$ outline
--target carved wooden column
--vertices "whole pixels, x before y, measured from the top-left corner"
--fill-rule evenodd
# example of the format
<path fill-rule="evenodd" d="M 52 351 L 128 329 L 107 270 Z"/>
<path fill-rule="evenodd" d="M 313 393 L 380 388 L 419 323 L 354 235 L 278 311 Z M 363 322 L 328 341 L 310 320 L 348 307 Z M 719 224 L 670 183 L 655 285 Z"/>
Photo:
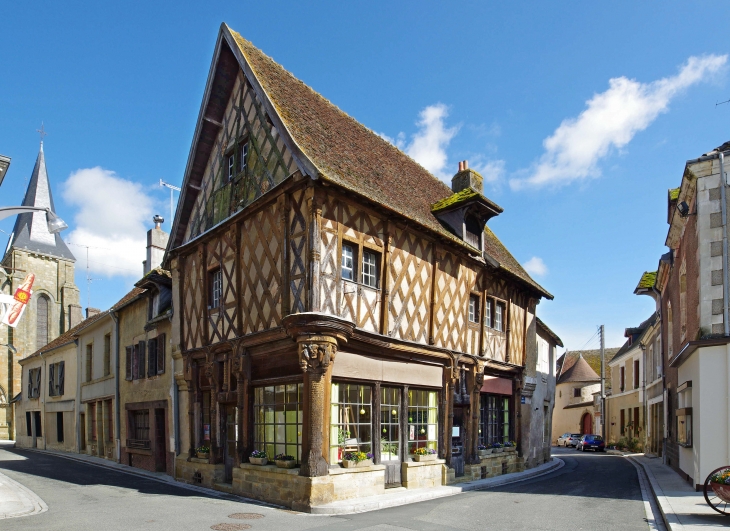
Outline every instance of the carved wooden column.
<path fill-rule="evenodd" d="M 312 477 L 319 476 L 324 476 L 328 474 L 328 465 L 324 455 L 323 432 L 327 428 L 324 424 L 325 393 L 329 391 L 331 380 L 331 372 L 327 370 L 336 356 L 338 344 L 336 338 L 328 336 L 308 336 L 297 339 L 300 364 L 304 374 L 304 391 L 307 401 L 308 421 L 304 427 L 307 436 L 302 448 L 303 458 L 300 475 Z"/>
<path fill-rule="evenodd" d="M 237 381 L 237 407 L 238 411 L 237 426 L 238 433 L 235 463 L 236 467 L 245 460 L 244 456 L 247 449 L 248 437 L 246 437 L 246 431 L 248 428 L 248 404 L 247 395 L 249 387 L 250 374 L 247 370 L 250 366 L 248 362 L 249 358 L 245 350 L 239 342 L 234 343 L 232 362 L 232 373 Z"/>
<path fill-rule="evenodd" d="M 472 384 L 471 389 L 470 409 L 471 413 L 470 439 L 470 450 L 467 462 L 474 464 L 480 463 L 477 446 L 478 446 L 480 417 L 480 393 L 484 380 L 483 364 L 478 363 L 471 367 L 470 379 Z"/>
<path fill-rule="evenodd" d="M 195 392 L 196 388 L 195 381 L 197 371 L 193 371 L 193 366 L 192 355 L 189 354 L 185 356 L 184 362 L 183 375 L 187 384 L 188 398 L 188 427 L 189 443 L 188 456 L 191 457 L 195 455 L 196 446 L 195 429 L 195 419 L 194 415 L 195 405 Z"/>
<path fill-rule="evenodd" d="M 381 460 L 381 447 L 380 440 L 382 436 L 381 420 L 382 391 L 380 382 L 375 382 L 373 389 L 372 412 L 371 416 L 373 424 L 372 449 L 372 452 L 374 456 L 373 464 L 380 464 Z"/>

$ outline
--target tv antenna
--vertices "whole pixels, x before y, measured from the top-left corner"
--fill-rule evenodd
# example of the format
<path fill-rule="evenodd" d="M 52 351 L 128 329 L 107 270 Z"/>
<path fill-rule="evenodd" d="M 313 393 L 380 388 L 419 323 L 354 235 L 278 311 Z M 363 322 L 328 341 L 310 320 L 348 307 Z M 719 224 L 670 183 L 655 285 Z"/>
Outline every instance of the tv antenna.
<path fill-rule="evenodd" d="M 726 100 L 721 102 L 717 102 L 715 106 L 718 107 L 716 106 L 720 105 L 730 102 L 730 98 L 729 100 Z"/>
<path fill-rule="evenodd" d="M 181 192 L 181 188 L 174 185 L 168 183 L 160 179 L 159 184 L 161 186 L 166 187 L 170 189 L 170 220 L 169 218 L 170 226 L 170 232 L 172 232 L 173 216 L 173 191 Z"/>
<path fill-rule="evenodd" d="M 104 280 L 99 278 L 92 278 L 90 273 L 89 258 L 89 249 L 91 248 L 107 250 L 111 250 L 107 248 L 78 244 L 68 241 L 67 244 L 86 248 L 86 271 L 87 293 L 87 309 L 91 307 L 90 302 L 90 291 L 91 285 L 93 281 Z"/>

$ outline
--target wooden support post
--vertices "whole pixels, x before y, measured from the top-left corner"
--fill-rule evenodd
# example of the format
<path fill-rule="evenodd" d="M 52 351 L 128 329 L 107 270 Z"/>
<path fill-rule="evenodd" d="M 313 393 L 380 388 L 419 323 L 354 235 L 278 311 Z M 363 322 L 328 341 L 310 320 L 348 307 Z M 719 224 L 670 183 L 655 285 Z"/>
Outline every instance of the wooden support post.
<path fill-rule="evenodd" d="M 371 412 L 373 424 L 372 447 L 372 451 L 374 458 L 374 464 L 380 464 L 381 460 L 381 447 L 380 442 L 382 430 L 381 425 L 381 407 L 382 401 L 381 386 L 381 382 L 375 382 L 373 391 L 372 412 Z"/>
<path fill-rule="evenodd" d="M 385 336 L 389 336 L 389 307 L 390 285 L 390 258 L 392 242 L 392 238 L 389 232 L 389 224 L 387 220 L 384 223 L 384 229 L 385 229 L 383 241 L 384 248 L 383 250 L 382 271 L 381 276 L 382 280 L 381 284 L 380 315 L 380 333 Z"/>
<path fill-rule="evenodd" d="M 400 423 L 399 427 L 401 432 L 402 447 L 400 451 L 401 458 L 404 462 L 408 459 L 409 453 L 409 410 L 410 403 L 409 398 L 409 386 L 405 385 L 403 388 L 400 407 L 401 407 Z"/>

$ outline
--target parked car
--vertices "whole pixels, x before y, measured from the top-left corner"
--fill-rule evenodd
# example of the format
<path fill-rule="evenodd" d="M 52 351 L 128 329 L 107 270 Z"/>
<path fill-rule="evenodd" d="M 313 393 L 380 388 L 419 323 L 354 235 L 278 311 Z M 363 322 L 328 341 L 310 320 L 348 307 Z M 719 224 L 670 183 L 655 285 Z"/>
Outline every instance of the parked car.
<path fill-rule="evenodd" d="M 583 451 L 590 449 L 592 449 L 598 452 L 605 452 L 605 442 L 601 436 L 592 434 L 587 434 L 582 436 L 576 446 L 576 449 Z"/>
<path fill-rule="evenodd" d="M 576 447 L 582 435 L 575 433 L 566 433 L 559 437 L 557 441 L 557 446 L 572 447 Z"/>

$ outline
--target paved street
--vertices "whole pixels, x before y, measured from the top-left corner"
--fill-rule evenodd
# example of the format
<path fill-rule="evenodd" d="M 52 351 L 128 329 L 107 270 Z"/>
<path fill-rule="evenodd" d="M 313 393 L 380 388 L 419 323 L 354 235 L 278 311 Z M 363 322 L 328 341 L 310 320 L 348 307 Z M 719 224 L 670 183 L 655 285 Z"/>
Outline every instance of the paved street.
<path fill-rule="evenodd" d="M 584 454 L 571 450 L 558 449 L 554 452 L 566 462 L 565 466 L 556 472 L 524 482 L 376 512 L 334 517 L 300 514 L 225 497 L 212 496 L 152 480 L 45 454 L 12 449 L 0 451 L 0 472 L 35 492 L 48 506 L 48 512 L 27 517 L 5 520 L 0 527 L 5 531 L 36 529 L 85 531 L 94 529 L 206 530 L 217 524 L 249 524 L 251 530 L 281 530 L 294 531 L 307 529 L 396 531 L 405 529 L 432 531 L 497 529 L 501 531 L 520 530 L 646 530 L 647 526 L 636 470 L 627 459 L 604 454 Z M 262 517 L 247 520 L 228 518 L 235 513 L 253 513 Z"/>

